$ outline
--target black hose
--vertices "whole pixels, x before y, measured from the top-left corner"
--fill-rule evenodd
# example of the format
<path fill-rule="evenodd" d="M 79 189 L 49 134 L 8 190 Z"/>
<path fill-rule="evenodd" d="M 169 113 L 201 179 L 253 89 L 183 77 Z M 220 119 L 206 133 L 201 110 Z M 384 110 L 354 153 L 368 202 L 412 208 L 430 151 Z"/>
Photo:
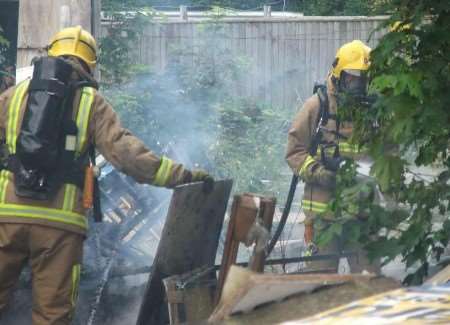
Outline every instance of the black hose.
<path fill-rule="evenodd" d="M 286 223 L 291 207 L 294 197 L 299 178 L 297 174 L 293 174 L 291 181 L 290 187 L 286 203 L 276 231 L 272 237 L 270 242 L 268 246 L 266 256 L 269 256 L 272 251 L 282 232 Z"/>

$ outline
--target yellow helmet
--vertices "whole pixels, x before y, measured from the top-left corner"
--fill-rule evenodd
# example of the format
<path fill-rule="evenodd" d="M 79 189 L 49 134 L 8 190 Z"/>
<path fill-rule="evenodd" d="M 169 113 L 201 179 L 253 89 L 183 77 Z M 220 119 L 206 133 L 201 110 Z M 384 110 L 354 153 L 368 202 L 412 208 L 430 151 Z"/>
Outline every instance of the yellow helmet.
<path fill-rule="evenodd" d="M 61 30 L 53 36 L 48 47 L 48 55 L 54 57 L 67 55 L 71 55 L 77 57 L 85 62 L 91 70 L 95 68 L 97 56 L 96 58 L 97 47 L 95 39 L 91 34 L 80 26 L 76 26 L 74 27 L 69 27 Z"/>
<path fill-rule="evenodd" d="M 368 70 L 369 66 L 369 56 L 372 49 L 359 40 L 355 40 L 345 44 L 342 47 L 338 49 L 332 69 L 332 75 L 337 79 L 339 79 L 342 71 L 345 70 L 355 70 L 364 71 Z"/>

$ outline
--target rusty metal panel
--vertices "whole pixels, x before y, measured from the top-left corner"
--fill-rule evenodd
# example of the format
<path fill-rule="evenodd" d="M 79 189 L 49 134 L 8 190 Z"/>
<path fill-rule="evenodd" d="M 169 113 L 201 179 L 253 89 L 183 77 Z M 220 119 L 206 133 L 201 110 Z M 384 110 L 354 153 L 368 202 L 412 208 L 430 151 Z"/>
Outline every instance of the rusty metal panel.
<path fill-rule="evenodd" d="M 177 187 L 174 191 L 165 224 L 158 247 L 157 252 L 147 285 L 146 291 L 141 305 L 137 325 L 164 324 L 168 322 L 167 306 L 164 300 L 164 289 L 162 280 L 167 277 L 188 272 L 203 266 L 214 266 L 217 247 L 232 184 L 232 180 L 216 181 L 213 191 L 208 194 L 203 193 L 203 183 L 190 184 Z"/>

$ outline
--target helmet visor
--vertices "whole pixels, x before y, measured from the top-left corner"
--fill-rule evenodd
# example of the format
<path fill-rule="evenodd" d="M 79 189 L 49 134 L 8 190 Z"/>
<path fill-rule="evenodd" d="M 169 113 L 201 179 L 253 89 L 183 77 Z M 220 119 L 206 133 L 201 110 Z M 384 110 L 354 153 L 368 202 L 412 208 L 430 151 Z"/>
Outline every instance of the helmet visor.
<path fill-rule="evenodd" d="M 343 70 L 340 77 L 339 84 L 339 90 L 348 94 L 353 95 L 363 95 L 367 93 L 367 85 L 368 83 L 367 74 L 365 71 L 357 70 Z"/>

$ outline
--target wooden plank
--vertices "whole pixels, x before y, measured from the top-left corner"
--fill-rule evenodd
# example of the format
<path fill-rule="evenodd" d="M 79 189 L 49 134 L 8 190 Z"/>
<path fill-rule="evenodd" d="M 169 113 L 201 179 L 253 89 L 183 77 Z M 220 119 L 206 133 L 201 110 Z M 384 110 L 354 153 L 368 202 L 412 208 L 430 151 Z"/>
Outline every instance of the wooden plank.
<path fill-rule="evenodd" d="M 256 61 L 257 67 L 257 77 L 260 81 L 257 98 L 261 101 L 266 102 L 268 98 L 267 93 L 270 92 L 270 88 L 268 86 L 268 81 L 265 74 L 266 65 L 265 50 L 265 38 L 266 30 L 264 24 L 258 24 L 257 27 L 257 63 Z"/>
<path fill-rule="evenodd" d="M 237 39 L 237 52 L 240 57 L 245 61 L 247 65 L 249 58 L 246 52 L 246 24 L 243 22 L 237 24 L 238 28 L 237 33 L 235 36 Z M 247 68 L 245 64 L 244 72 L 239 74 L 239 80 L 237 84 L 238 88 L 238 96 L 243 97 L 247 97 L 246 86 L 246 81 L 248 77 L 246 72 Z"/>
<path fill-rule="evenodd" d="M 297 24 L 296 33 L 296 39 L 299 43 L 299 55 L 298 70 L 299 82 L 300 80 L 299 87 L 299 94 L 296 94 L 297 104 L 292 108 L 294 114 L 297 110 L 297 106 L 304 104 L 303 103 L 309 95 L 309 91 L 307 91 L 306 82 L 306 73 L 307 69 L 306 64 L 306 34 L 305 23 L 302 22 Z"/>
<path fill-rule="evenodd" d="M 276 101 L 275 108 L 282 108 L 283 106 L 284 93 L 283 90 L 283 81 L 284 63 L 283 50 L 284 44 L 283 37 L 284 23 L 276 23 L 277 29 L 276 35 L 277 43 L 276 50 L 276 54 L 277 70 L 275 74 L 275 81 L 276 89 L 275 87 L 276 95 Z"/>
<path fill-rule="evenodd" d="M 229 272 L 219 303 L 210 317 L 209 322 L 218 322 L 230 315 L 239 312 L 248 312 L 257 306 L 282 299 L 298 293 L 309 292 L 321 287 L 340 284 L 352 281 L 366 280 L 375 276 L 371 275 L 363 275 L 357 274 L 349 275 L 327 274 L 292 275 L 262 274 L 256 273 L 236 266 L 232 266 Z"/>
<path fill-rule="evenodd" d="M 250 39 L 251 55 L 252 65 L 251 72 L 251 76 L 252 80 L 250 80 L 251 85 L 251 95 L 254 100 L 258 99 L 258 94 L 259 94 L 258 90 L 262 81 L 258 79 L 258 64 L 257 66 L 258 58 L 258 32 L 257 23 L 250 23 Z"/>
<path fill-rule="evenodd" d="M 236 261 L 239 245 L 239 241 L 234 240 L 235 235 L 234 231 L 237 222 L 236 217 L 238 212 L 239 204 L 239 196 L 234 196 L 228 225 L 227 229 L 226 236 L 222 258 L 221 267 L 219 272 L 219 276 L 217 285 L 216 298 L 216 303 L 218 303 L 220 296 L 221 291 L 225 283 L 226 276 L 228 271 L 232 265 Z"/>
<path fill-rule="evenodd" d="M 159 53 L 158 71 L 164 71 L 164 70 L 166 66 L 166 50 L 167 52 L 166 44 L 167 44 L 165 36 L 166 34 L 167 25 L 159 25 L 158 28 L 157 33 L 159 45 L 160 52 Z"/>
<path fill-rule="evenodd" d="M 166 59 L 165 57 L 166 64 L 170 64 L 173 58 L 173 52 L 174 36 L 176 25 L 172 24 L 168 24 L 166 28 L 165 27 L 165 32 L 162 36 L 164 39 L 164 41 L 166 49 Z"/>
<path fill-rule="evenodd" d="M 229 24 L 229 30 L 230 46 L 228 49 L 229 53 L 230 51 L 230 55 L 234 60 L 238 60 L 239 56 L 239 51 L 238 53 L 239 47 L 238 48 L 239 42 L 238 36 L 239 32 L 239 25 L 237 24 Z M 239 89 L 240 83 L 239 76 L 237 76 L 237 80 L 231 84 L 231 89 L 232 93 L 236 95 L 236 97 L 241 97 Z"/>
<path fill-rule="evenodd" d="M 253 59 L 251 51 L 251 27 L 250 23 L 246 22 L 244 23 L 244 27 L 245 33 L 244 31 L 245 39 L 244 41 L 245 45 L 244 52 L 248 62 L 247 72 L 243 78 L 244 82 L 245 95 L 249 98 L 253 98 L 252 95 L 251 91 L 252 87 L 252 81 L 251 70 L 253 63 Z"/>
<path fill-rule="evenodd" d="M 338 22 L 333 22 L 333 50 L 334 54 L 335 54 L 340 44 L 340 38 L 339 40 L 340 34 L 340 23 Z M 334 58 L 334 55 L 333 56 Z"/>
<path fill-rule="evenodd" d="M 141 306 L 137 323 L 139 325 L 149 325 L 166 324 L 168 315 L 167 307 L 164 303 L 164 292 L 162 280 L 167 277 L 188 272 L 200 267 L 214 265 L 218 242 L 225 212 L 233 181 L 219 181 L 215 183 L 214 190 L 208 194 L 203 193 L 203 183 L 190 184 L 177 187 L 174 191 L 164 227 L 158 247 L 157 252 Z"/>
<path fill-rule="evenodd" d="M 286 36 L 288 32 L 288 28 L 289 24 L 285 23 L 280 25 L 281 29 L 280 34 L 280 59 L 281 63 L 280 78 L 280 84 L 282 88 L 281 91 L 282 98 L 280 102 L 280 108 L 285 109 L 286 107 L 287 92 L 289 91 L 290 85 L 288 85 L 288 68 L 287 47 L 287 43 Z"/>
<path fill-rule="evenodd" d="M 152 50 L 152 61 L 155 68 L 158 72 L 161 71 L 161 36 L 160 38 L 161 33 L 160 28 L 160 24 L 154 24 L 152 30 L 152 47 L 151 52 Z"/>
<path fill-rule="evenodd" d="M 450 280 L 450 265 L 447 266 L 436 274 L 427 280 L 426 279 L 425 284 L 438 285 L 440 285 L 448 283 Z"/>
<path fill-rule="evenodd" d="M 265 31 L 264 35 L 264 39 L 261 41 L 264 43 L 264 47 L 262 55 L 264 55 L 264 61 L 265 63 L 263 68 L 264 70 L 264 81 L 266 89 L 265 100 L 268 105 L 272 105 L 273 97 L 271 84 L 272 76 L 272 66 L 271 53 L 272 45 L 271 47 L 272 37 L 272 23 L 264 23 L 264 27 L 263 27 Z"/>
<path fill-rule="evenodd" d="M 53 35 L 66 25 L 80 25 L 87 30 L 91 31 L 91 0 L 56 1 L 48 0 L 20 0 L 19 5 L 18 45 L 17 68 L 29 66 L 32 56 L 39 55 L 45 53 L 38 51 L 46 46 Z M 66 8 L 61 10 L 62 6 Z"/>
<path fill-rule="evenodd" d="M 334 45 L 334 39 L 335 29 L 334 22 L 330 22 L 329 24 L 328 22 L 328 31 L 329 37 L 327 41 L 327 70 L 325 74 L 326 75 L 327 75 L 332 66 L 332 64 L 334 60 L 336 51 Z"/>
<path fill-rule="evenodd" d="M 61 26 L 63 17 L 70 20 L 66 23 L 70 25 L 80 25 L 87 30 L 91 31 L 91 0 L 85 0 L 60 1 L 44 0 L 36 1 L 34 0 L 21 0 L 19 3 L 19 32 L 18 41 L 19 47 L 27 47 L 38 48 L 47 45 L 49 40 L 60 28 L 66 26 Z M 66 15 L 61 15 L 63 6 L 68 7 L 69 11 Z M 38 34 L 35 30 L 39 30 Z"/>
<path fill-rule="evenodd" d="M 297 68 L 299 59 L 299 41 L 295 39 L 296 29 L 295 23 L 288 23 L 287 26 L 284 38 L 285 38 L 285 71 L 284 86 L 285 90 L 284 95 L 284 108 L 290 109 L 295 105 L 296 94 L 298 90 L 298 84 L 300 80 L 297 72 Z"/>
<path fill-rule="evenodd" d="M 350 32 L 346 41 L 347 42 L 349 42 L 356 39 L 356 35 L 357 29 L 356 24 L 353 22 L 348 22 L 348 25 L 351 27 L 347 30 L 350 31 Z"/>
<path fill-rule="evenodd" d="M 260 197 L 260 206 L 258 214 L 260 215 L 256 216 L 261 219 L 263 227 L 267 230 L 268 234 L 270 234 L 272 226 L 275 209 L 276 203 L 276 199 L 272 198 Z M 263 272 L 266 258 L 266 254 L 265 250 L 257 251 L 258 242 L 256 242 L 256 246 L 252 255 L 249 265 L 250 269 L 257 272 Z"/>
<path fill-rule="evenodd" d="M 312 81 L 313 69 L 312 65 L 313 61 L 313 55 L 312 46 L 313 40 L 312 40 L 314 36 L 312 35 L 314 31 L 313 29 L 313 25 L 311 22 L 307 22 L 309 23 L 306 23 L 305 35 L 306 39 L 306 75 L 305 73 L 306 79 L 306 87 L 310 89 L 313 85 Z"/>
<path fill-rule="evenodd" d="M 239 243 L 243 243 L 247 246 L 251 245 L 255 242 L 256 246 L 249 262 L 249 268 L 254 271 L 263 272 L 265 259 L 266 258 L 264 248 L 267 244 L 262 236 L 260 225 L 266 229 L 267 239 L 268 241 L 272 223 L 276 202 L 275 198 L 264 197 L 248 193 L 240 195 L 235 195 L 233 201 L 231 213 L 227 230 L 225 243 L 216 294 L 216 302 L 219 300 L 226 277 L 231 265 L 236 263 L 237 256 L 239 247 Z M 259 251 L 261 244 L 263 251 Z"/>
<path fill-rule="evenodd" d="M 148 29 L 146 34 L 145 37 L 147 41 L 145 45 L 144 46 L 144 56 L 151 66 L 155 71 L 158 71 L 154 56 L 154 42 L 156 41 L 155 34 L 155 29 L 157 25 L 152 23 L 151 28 Z"/>
<path fill-rule="evenodd" d="M 99 40 L 101 36 L 101 0 L 92 0 L 91 3 L 92 8 L 91 17 L 91 31 L 93 35 L 96 40 Z"/>
<path fill-rule="evenodd" d="M 279 53 L 279 48 L 280 44 L 279 37 L 279 23 L 273 21 L 272 26 L 272 42 L 271 73 L 271 87 L 270 87 L 272 94 L 272 106 L 277 107 L 279 103 L 280 96 L 278 80 L 278 74 L 280 70 Z"/>

